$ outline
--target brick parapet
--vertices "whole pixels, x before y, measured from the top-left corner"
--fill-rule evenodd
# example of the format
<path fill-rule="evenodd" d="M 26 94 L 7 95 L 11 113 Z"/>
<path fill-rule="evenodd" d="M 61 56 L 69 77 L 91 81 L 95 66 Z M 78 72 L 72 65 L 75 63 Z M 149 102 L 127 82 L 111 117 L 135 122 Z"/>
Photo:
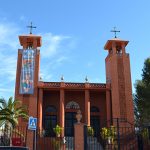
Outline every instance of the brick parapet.
<path fill-rule="evenodd" d="M 58 89 L 62 88 L 67 89 L 91 89 L 106 90 L 110 90 L 110 86 L 108 84 L 106 87 L 106 84 L 98 83 L 81 83 L 65 82 L 61 83 L 63 82 L 45 82 L 39 81 L 38 84 L 38 88 L 51 89 Z"/>

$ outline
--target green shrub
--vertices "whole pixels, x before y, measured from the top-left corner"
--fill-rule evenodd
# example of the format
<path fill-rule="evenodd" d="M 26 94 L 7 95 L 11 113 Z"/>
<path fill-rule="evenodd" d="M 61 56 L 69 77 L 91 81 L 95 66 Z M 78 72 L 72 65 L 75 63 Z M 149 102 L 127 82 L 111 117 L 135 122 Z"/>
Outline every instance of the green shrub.
<path fill-rule="evenodd" d="M 87 128 L 88 132 L 88 136 L 94 136 L 94 129 L 91 127 L 89 127 Z"/>
<path fill-rule="evenodd" d="M 59 137 L 62 132 L 62 128 L 58 125 L 57 124 L 55 128 L 53 128 L 53 129 L 57 137 Z"/>
<path fill-rule="evenodd" d="M 101 135 L 104 140 L 109 140 L 109 142 L 111 142 L 113 144 L 117 134 L 116 135 L 115 127 L 113 126 L 109 127 L 108 128 L 106 127 L 102 128 Z"/>

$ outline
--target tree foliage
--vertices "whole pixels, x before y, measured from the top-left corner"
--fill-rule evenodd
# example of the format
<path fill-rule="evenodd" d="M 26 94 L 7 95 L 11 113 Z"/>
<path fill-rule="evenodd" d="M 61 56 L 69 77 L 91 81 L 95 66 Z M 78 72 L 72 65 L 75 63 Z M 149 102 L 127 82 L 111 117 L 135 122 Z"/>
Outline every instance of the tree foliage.
<path fill-rule="evenodd" d="M 150 58 L 147 58 L 144 63 L 144 66 L 142 72 L 142 80 L 137 80 L 135 86 L 136 90 L 136 94 L 134 95 L 135 111 L 136 123 L 139 125 L 146 125 L 150 123 Z"/>
<path fill-rule="evenodd" d="M 9 126 L 14 128 L 14 127 L 18 125 L 18 119 L 21 118 L 28 119 L 28 115 L 27 108 L 25 106 L 21 106 L 21 101 L 17 100 L 13 100 L 13 99 L 11 96 L 7 102 L 5 99 L 1 98 L 0 101 L 0 126 L 5 125 Z"/>

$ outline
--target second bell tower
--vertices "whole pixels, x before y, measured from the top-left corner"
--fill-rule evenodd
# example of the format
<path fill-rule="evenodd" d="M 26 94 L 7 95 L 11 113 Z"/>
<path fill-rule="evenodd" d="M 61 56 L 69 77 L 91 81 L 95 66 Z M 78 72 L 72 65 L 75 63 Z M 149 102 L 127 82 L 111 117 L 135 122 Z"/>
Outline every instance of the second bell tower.
<path fill-rule="evenodd" d="M 108 55 L 105 60 L 106 66 L 106 82 L 111 84 L 111 88 L 112 104 L 112 118 L 122 118 L 127 119 L 130 123 L 134 123 L 133 103 L 132 96 L 131 76 L 130 69 L 130 62 L 129 55 L 126 51 L 125 47 L 127 46 L 128 42 L 129 41 L 122 40 L 117 38 L 113 38 L 115 39 L 108 40 L 104 48 L 106 50 L 108 50 Z"/>

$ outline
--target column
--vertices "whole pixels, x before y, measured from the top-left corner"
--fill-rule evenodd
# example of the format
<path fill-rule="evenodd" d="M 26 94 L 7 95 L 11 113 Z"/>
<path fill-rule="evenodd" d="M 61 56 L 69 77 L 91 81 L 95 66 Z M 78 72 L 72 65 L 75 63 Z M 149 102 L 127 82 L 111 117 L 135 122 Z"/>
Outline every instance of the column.
<path fill-rule="evenodd" d="M 125 43 L 122 43 L 122 53 L 125 54 L 126 54 L 125 49 Z"/>
<path fill-rule="evenodd" d="M 22 44 L 23 48 L 23 49 L 27 49 L 27 38 L 23 38 L 23 46 Z"/>
<path fill-rule="evenodd" d="M 64 103 L 64 89 L 60 89 L 60 116 L 59 114 L 60 118 L 59 117 L 60 121 L 60 125 L 63 129 L 62 135 L 61 135 L 63 138 L 64 134 L 64 123 L 65 113 L 64 106 L 65 108 Z"/>
<path fill-rule="evenodd" d="M 112 46 L 113 54 L 116 54 L 117 50 L 116 49 L 116 43 L 114 42 L 113 41 Z"/>
<path fill-rule="evenodd" d="M 86 126 L 90 126 L 90 94 L 88 89 L 86 89 L 85 92 L 85 123 L 88 125 Z"/>
<path fill-rule="evenodd" d="M 75 133 L 74 138 L 75 150 L 84 150 L 84 124 L 82 123 L 76 123 L 74 126 L 74 135 Z"/>
<path fill-rule="evenodd" d="M 37 47 L 37 42 L 36 38 L 34 38 L 33 43 L 33 48 L 36 49 Z"/>
<path fill-rule="evenodd" d="M 42 120 L 43 113 L 43 109 L 42 111 L 43 107 L 43 89 L 40 89 L 39 92 L 38 106 L 38 127 L 41 131 L 42 127 L 42 122 L 43 118 Z"/>
<path fill-rule="evenodd" d="M 111 103 L 110 90 L 110 84 L 106 84 L 106 113 L 107 117 L 106 115 L 107 119 L 106 117 L 107 120 L 106 120 L 108 124 L 107 124 L 109 127 L 110 123 L 109 121 L 111 120 L 111 111 L 112 107 L 111 109 Z"/>

